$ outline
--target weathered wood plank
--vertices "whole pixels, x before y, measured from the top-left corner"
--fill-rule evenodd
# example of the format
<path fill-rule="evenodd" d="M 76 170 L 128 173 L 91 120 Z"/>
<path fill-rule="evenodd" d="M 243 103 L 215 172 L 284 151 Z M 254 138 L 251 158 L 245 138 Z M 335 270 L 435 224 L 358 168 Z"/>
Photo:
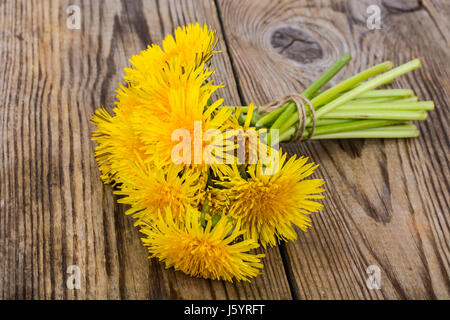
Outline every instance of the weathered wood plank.
<path fill-rule="evenodd" d="M 322 165 L 315 176 L 326 178 L 328 190 L 324 210 L 321 214 L 313 216 L 313 228 L 307 233 L 300 233 L 297 241 L 288 243 L 284 250 L 292 270 L 294 297 L 305 299 L 343 299 L 450 298 L 449 200 L 448 141 L 449 57 L 444 36 L 423 6 L 398 10 L 376 1 L 382 12 L 381 30 L 368 30 L 366 23 L 366 8 L 375 1 L 322 1 L 313 3 L 306 1 L 230 1 L 219 0 L 218 5 L 222 14 L 223 27 L 245 102 L 265 103 L 292 91 L 300 92 L 340 55 L 349 51 L 354 58 L 349 67 L 334 79 L 332 84 L 371 65 L 389 59 L 398 65 L 416 57 L 422 58 L 423 68 L 393 82 L 394 87 L 412 88 L 421 99 L 433 99 L 437 107 L 426 122 L 420 124 L 421 138 L 409 140 L 326 141 L 284 145 L 287 152 L 305 155 Z M 377 265 L 381 271 L 381 290 L 369 290 L 366 284 L 368 265 Z"/>
<path fill-rule="evenodd" d="M 420 127 L 423 136 L 414 140 L 316 142 L 284 146 L 289 152 L 309 155 L 322 166 L 316 175 L 327 178 L 328 190 L 324 213 L 315 216 L 313 230 L 283 247 L 281 252 L 286 260 L 294 298 L 449 298 L 449 293 L 448 148 L 448 98 L 449 79 L 446 17 L 449 9 L 443 1 L 429 2 L 399 9 L 396 1 L 378 2 L 382 12 L 382 29 L 370 31 L 365 27 L 365 10 L 368 4 L 355 1 L 314 3 L 298 1 L 268 2 L 221 1 L 218 8 L 213 1 L 34 1 L 3 1 L 0 8 L 0 127 L 0 298 L 73 299 L 93 298 L 128 299 L 183 298 L 285 298 L 292 298 L 278 248 L 269 250 L 263 275 L 249 284 L 233 284 L 189 278 L 178 272 L 167 270 L 157 261 L 149 260 L 129 217 L 123 214 L 125 208 L 116 204 L 111 188 L 101 184 L 92 152 L 89 119 L 94 109 L 101 105 L 112 107 L 116 88 L 130 57 L 151 42 L 158 42 L 176 26 L 192 21 L 207 22 L 222 32 L 222 21 L 228 44 L 218 43 L 225 52 L 215 58 L 216 79 L 228 83 L 221 93 L 229 104 L 252 101 L 263 103 L 284 93 L 301 90 L 340 54 L 349 51 L 354 55 L 353 69 L 342 73 L 337 80 L 382 60 L 391 59 L 398 64 L 416 56 L 422 59 L 424 68 L 395 82 L 393 86 L 413 88 L 421 98 L 435 100 L 437 108 Z M 376 264 L 382 269 L 382 290 L 368 290 L 365 283 L 367 265 Z M 81 7 L 82 25 L 80 31 L 66 28 L 66 9 L 71 3 Z M 81 290 L 68 290 L 65 283 L 68 265 L 81 266 Z M 238 77 L 236 84 L 230 62 L 229 51 Z"/>
<path fill-rule="evenodd" d="M 432 19 L 435 23 L 437 27 L 440 31 L 442 35 L 446 40 L 448 46 L 450 46 L 450 21 L 448 17 L 448 13 L 450 12 L 450 2 L 446 1 L 441 1 L 421 0 L 424 7 L 428 12 Z"/>
<path fill-rule="evenodd" d="M 163 265 L 154 260 L 148 260 L 146 250 L 141 246 L 137 230 L 133 227 L 131 218 L 123 214 L 125 208 L 116 204 L 111 187 L 102 185 L 92 152 L 94 145 L 89 139 L 93 126 L 88 122 L 94 110 L 102 105 L 112 108 L 118 81 L 123 77 L 123 68 L 129 65 L 128 59 L 152 42 L 159 42 L 177 26 L 195 21 L 212 25 L 221 32 L 215 4 L 211 1 L 8 1 L 0 3 L 0 58 L 3 68 L 0 74 L 0 151 L 0 298 L 71 299 L 119 299 L 194 298 L 222 299 L 231 298 L 290 299 L 291 295 L 278 248 L 268 251 L 263 274 L 251 283 L 232 284 L 191 278 L 172 270 L 164 270 Z M 221 93 L 227 101 L 235 103 L 239 101 L 226 47 L 221 39 L 219 46 L 225 52 L 214 59 L 218 81 L 226 81 L 227 86 Z M 76 264 L 81 270 L 81 289 L 72 291 L 66 287 L 67 267 Z M 81 8 L 81 30 L 67 29 L 67 7 L 74 4 Z"/>

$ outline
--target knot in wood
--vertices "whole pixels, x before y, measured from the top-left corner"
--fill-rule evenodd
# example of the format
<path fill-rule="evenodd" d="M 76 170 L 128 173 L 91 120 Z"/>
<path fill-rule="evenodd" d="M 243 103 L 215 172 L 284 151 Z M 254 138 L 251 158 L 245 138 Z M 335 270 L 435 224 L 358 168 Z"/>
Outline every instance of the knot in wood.
<path fill-rule="evenodd" d="M 305 64 L 313 62 L 322 58 L 323 56 L 323 51 L 321 46 L 317 40 L 309 34 L 299 29 L 292 27 L 281 27 L 274 31 L 271 37 L 271 45 L 278 53 L 289 59 Z"/>

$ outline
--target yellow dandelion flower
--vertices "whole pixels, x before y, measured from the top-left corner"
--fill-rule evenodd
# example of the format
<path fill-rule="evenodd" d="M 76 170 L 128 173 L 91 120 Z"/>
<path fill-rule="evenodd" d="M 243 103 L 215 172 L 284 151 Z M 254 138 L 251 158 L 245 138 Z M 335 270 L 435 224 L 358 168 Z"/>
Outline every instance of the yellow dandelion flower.
<path fill-rule="evenodd" d="M 119 88 L 116 90 L 117 94 L 115 103 L 117 107 L 112 110 L 117 115 L 121 115 L 125 119 L 129 119 L 129 118 L 135 109 L 144 107 L 151 104 L 154 100 L 150 94 L 144 91 L 134 87 L 130 86 L 127 87 L 120 83 L 119 84 Z"/>
<path fill-rule="evenodd" d="M 216 32 L 205 24 L 203 28 L 198 23 L 178 27 L 174 32 L 174 37 L 170 34 L 162 41 L 162 47 L 153 44 L 139 54 L 132 57 L 130 61 L 134 67 L 125 69 L 126 75 L 125 79 L 133 85 L 139 84 L 149 78 L 152 78 L 157 71 L 167 67 L 173 59 L 177 59 L 180 63 L 180 72 L 187 73 L 203 64 L 208 63 L 212 57 L 212 54 L 221 51 L 214 51 L 217 43 Z"/>
<path fill-rule="evenodd" d="M 97 141 L 98 145 L 95 149 L 95 156 L 100 170 L 102 174 L 101 177 L 105 183 L 117 182 L 117 174 L 119 171 L 124 172 L 134 171 L 135 163 L 142 159 L 148 158 L 142 150 L 143 144 L 136 132 L 131 126 L 130 123 L 120 116 L 112 116 L 103 108 L 99 108 L 95 112 L 91 122 L 97 126 L 97 130 L 93 131 L 91 139 Z"/>
<path fill-rule="evenodd" d="M 214 50 L 217 43 L 216 32 L 206 25 L 202 27 L 197 23 L 177 28 L 174 33 L 175 37 L 168 35 L 163 41 L 162 47 L 153 44 L 130 59 L 132 67 L 124 69 L 126 74 L 124 78 L 127 83 L 127 87 L 119 83 L 115 113 L 120 113 L 126 117 L 137 107 L 146 107 L 158 116 L 162 112 L 167 114 L 173 110 L 164 109 L 168 104 L 168 90 L 178 86 L 178 82 L 184 78 L 192 76 L 192 71 L 204 66 L 210 61 L 213 53 L 220 52 Z M 206 80 L 213 71 L 205 70 Z"/>
<path fill-rule="evenodd" d="M 220 189 L 213 187 L 209 187 L 206 192 L 205 195 L 205 201 L 207 200 L 208 201 L 209 211 L 210 215 L 219 214 L 223 214 L 223 213 L 228 211 L 230 203 L 229 204 L 229 199 L 222 193 Z"/>
<path fill-rule="evenodd" d="M 224 85 L 213 85 L 209 79 L 214 71 L 207 68 L 202 64 L 198 67 L 187 72 L 183 71 L 183 67 L 179 59 L 174 59 L 167 63 L 164 70 L 156 68 L 151 77 L 147 77 L 137 84 L 125 86 L 119 85 L 116 105 L 118 110 L 113 110 L 117 113 L 120 112 L 129 116 L 133 110 L 137 109 L 140 113 L 144 109 L 146 113 L 157 117 L 163 121 L 173 113 L 178 111 L 178 106 L 173 104 L 171 98 L 175 94 L 184 91 L 189 91 L 191 87 L 198 88 L 200 86 L 201 90 L 195 89 L 199 95 L 199 99 L 206 97 L 205 103 L 214 91 Z"/>
<path fill-rule="evenodd" d="M 260 260 L 265 254 L 250 254 L 249 251 L 258 247 L 257 242 L 251 239 L 238 241 L 242 233 L 239 222 L 234 226 L 223 216 L 213 228 L 209 221 L 204 229 L 199 220 L 200 213 L 195 210 L 187 210 L 186 215 L 186 224 L 178 224 L 174 222 L 170 210 L 167 210 L 165 219 L 159 213 L 159 219 L 151 225 L 142 225 L 141 232 L 147 236 L 141 239 L 152 257 L 156 257 L 161 261 L 165 262 L 166 268 L 174 268 L 194 277 L 232 281 L 233 279 L 246 281 L 258 275 L 263 266 Z"/>
<path fill-rule="evenodd" d="M 214 169 L 217 162 L 210 158 L 204 158 L 208 154 L 213 154 L 220 158 L 221 154 L 215 154 L 214 150 L 224 151 L 227 142 L 221 134 L 232 111 L 228 108 L 218 108 L 224 99 L 218 100 L 208 106 L 208 100 L 217 87 L 205 82 L 208 77 L 208 71 L 204 72 L 203 67 L 200 67 L 177 83 L 177 86 L 168 88 L 167 93 L 167 101 L 159 104 L 160 112 L 143 108 L 136 109 L 130 119 L 134 129 L 138 132 L 145 145 L 144 152 L 151 156 L 158 155 L 166 166 L 171 162 L 188 166 L 206 169 L 211 165 Z M 213 130 L 217 130 L 218 136 L 207 136 Z M 152 108 L 159 107 L 155 103 Z M 208 148 L 209 152 L 204 152 Z"/>
<path fill-rule="evenodd" d="M 322 204 L 311 200 L 325 197 L 317 194 L 325 190 L 319 187 L 324 184 L 324 180 L 320 179 L 303 180 L 311 175 L 317 166 L 312 163 L 306 164 L 308 158 L 302 158 L 291 157 L 286 163 L 286 154 L 279 157 L 278 170 L 271 171 L 272 174 L 264 174 L 261 163 L 254 165 L 249 165 L 244 173 L 238 170 L 237 166 L 233 165 L 233 169 L 228 170 L 228 175 L 220 182 L 216 182 L 227 188 L 221 191 L 228 197 L 231 204 L 227 214 L 236 219 L 242 219 L 243 226 L 247 231 L 246 238 L 259 239 L 263 247 L 276 245 L 279 240 L 295 240 L 297 235 L 293 225 L 297 226 L 305 232 L 310 225 L 311 219 L 307 216 L 311 213 L 322 210 Z"/>
<path fill-rule="evenodd" d="M 165 168 L 148 164 L 138 163 L 132 174 L 119 175 L 122 183 L 119 188 L 115 193 L 124 197 L 118 200 L 119 203 L 128 204 L 132 206 L 125 213 L 145 222 L 150 222 L 158 217 L 158 211 L 166 207 L 170 208 L 174 219 L 178 221 L 184 221 L 184 215 L 188 207 L 197 207 L 206 187 L 206 182 L 200 177 L 200 173 L 189 170 L 184 170 L 179 166 L 172 164 Z"/>
<path fill-rule="evenodd" d="M 211 59 L 216 42 L 215 33 L 205 25 L 203 28 L 197 24 L 175 29 L 175 39 L 169 35 L 163 43 L 164 50 L 155 45 L 130 59 L 135 67 L 126 69 L 128 86 L 119 85 L 116 106 L 113 110 L 114 116 L 110 115 L 103 109 L 97 110 L 92 121 L 98 128 L 93 133 L 93 138 L 99 145 L 96 149 L 96 156 L 102 175 L 102 179 L 107 183 L 112 182 L 120 168 L 133 169 L 138 157 L 145 159 L 164 150 L 165 162 L 168 166 L 173 145 L 171 135 L 175 129 L 185 128 L 192 133 L 194 121 L 202 121 L 203 133 L 209 129 L 218 127 L 229 117 L 226 109 L 218 111 L 219 101 L 206 109 L 207 102 L 213 92 L 221 86 L 214 86 L 208 79 L 213 71 L 207 69 L 204 64 Z M 161 126 L 166 130 L 160 131 Z M 168 123 L 167 128 L 163 123 Z"/>

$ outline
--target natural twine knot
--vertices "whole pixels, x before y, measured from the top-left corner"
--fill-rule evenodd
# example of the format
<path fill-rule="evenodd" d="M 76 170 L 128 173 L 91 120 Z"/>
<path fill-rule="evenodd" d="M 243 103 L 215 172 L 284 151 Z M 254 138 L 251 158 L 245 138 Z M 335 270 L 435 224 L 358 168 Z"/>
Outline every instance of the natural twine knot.
<path fill-rule="evenodd" d="M 298 125 L 294 134 L 290 141 L 295 142 L 300 140 L 301 141 L 309 140 L 314 135 L 316 124 L 316 117 L 315 110 L 310 100 L 301 94 L 293 93 L 294 94 L 289 94 L 272 102 L 269 104 L 262 106 L 260 110 L 265 111 L 272 111 L 278 109 L 288 102 L 293 101 L 296 105 L 298 112 L 299 120 Z M 306 124 L 308 116 L 307 113 L 307 106 L 311 112 L 312 127 L 310 132 L 306 138 L 302 139 L 303 136 L 306 130 Z"/>

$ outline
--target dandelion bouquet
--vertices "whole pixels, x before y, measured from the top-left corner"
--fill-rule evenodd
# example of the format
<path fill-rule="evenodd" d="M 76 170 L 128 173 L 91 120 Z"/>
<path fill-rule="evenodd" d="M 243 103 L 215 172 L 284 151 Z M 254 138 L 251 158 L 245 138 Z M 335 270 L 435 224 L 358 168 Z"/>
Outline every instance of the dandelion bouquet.
<path fill-rule="evenodd" d="M 119 84 L 116 104 L 112 115 L 103 108 L 97 109 L 92 120 L 96 127 L 92 139 L 98 143 L 95 153 L 103 182 L 112 184 L 120 202 L 130 206 L 126 213 L 136 219 L 135 225 L 143 234 L 142 242 L 148 249 L 150 257 L 156 257 L 170 267 L 195 277 L 232 281 L 248 280 L 261 272 L 263 254 L 254 252 L 259 247 L 275 246 L 281 241 L 295 240 L 297 236 L 296 226 L 305 232 L 311 224 L 310 214 L 321 211 L 323 205 L 315 201 L 322 198 L 324 180 L 308 178 L 318 166 L 303 157 L 288 157 L 278 146 L 278 142 L 308 138 L 397 137 L 416 136 L 417 130 L 404 121 L 424 119 L 425 111 L 433 104 L 416 102 L 410 90 L 372 90 L 419 65 L 416 60 L 368 81 L 364 80 L 393 67 L 390 62 L 373 67 L 327 90 L 319 91 L 351 58 L 346 54 L 300 95 L 292 95 L 269 106 L 223 106 L 223 99 L 217 99 L 216 90 L 224 84 L 213 84 L 210 61 L 217 52 L 215 32 L 209 26 L 190 25 L 175 29 L 174 36 L 168 35 L 160 46 L 152 45 L 131 59 L 131 67 L 125 69 L 125 85 Z"/>

